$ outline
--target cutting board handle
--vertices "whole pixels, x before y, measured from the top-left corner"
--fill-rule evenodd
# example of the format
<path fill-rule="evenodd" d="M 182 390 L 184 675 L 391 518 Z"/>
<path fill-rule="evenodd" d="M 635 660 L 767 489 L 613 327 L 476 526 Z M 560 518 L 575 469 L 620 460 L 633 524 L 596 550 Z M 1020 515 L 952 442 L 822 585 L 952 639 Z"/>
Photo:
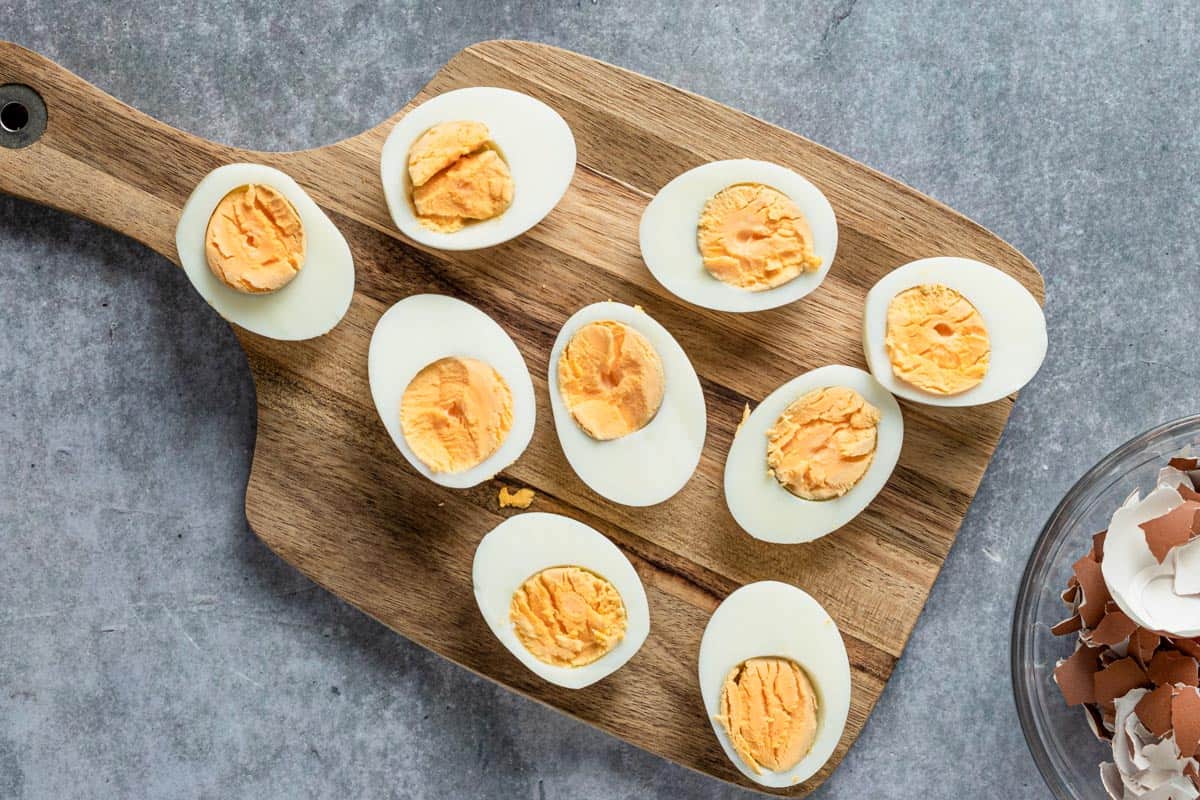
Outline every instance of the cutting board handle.
<path fill-rule="evenodd" d="M 0 42 L 0 153 L 0 191 L 77 215 L 125 234 L 177 262 L 174 231 L 183 204 L 198 178 L 229 158 L 234 151 L 179 131 L 127 106 L 47 58 L 12 43 Z"/>

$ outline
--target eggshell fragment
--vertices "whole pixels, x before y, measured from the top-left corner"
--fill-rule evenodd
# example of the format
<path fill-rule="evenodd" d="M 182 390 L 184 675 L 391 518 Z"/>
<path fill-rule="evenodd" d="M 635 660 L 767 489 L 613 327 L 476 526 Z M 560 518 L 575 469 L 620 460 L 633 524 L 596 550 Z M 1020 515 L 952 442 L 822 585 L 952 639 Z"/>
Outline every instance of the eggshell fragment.
<path fill-rule="evenodd" d="M 1077 705 L 1096 702 L 1095 676 L 1100 666 L 1099 660 L 1101 649 L 1081 644 L 1068 658 L 1059 662 L 1052 674 L 1068 705 Z"/>
<path fill-rule="evenodd" d="M 1105 556 L 1102 563 L 1102 576 L 1113 598 L 1126 614 L 1142 627 L 1184 638 L 1200 636 L 1200 596 L 1175 592 L 1178 544 L 1169 548 L 1163 561 L 1159 561 L 1153 548 L 1161 549 L 1163 542 L 1176 540 L 1189 515 L 1195 518 L 1191 511 L 1171 513 L 1181 506 L 1190 507 L 1176 487 L 1191 479 L 1184 473 L 1169 467 L 1160 472 L 1158 484 L 1144 499 L 1135 492 L 1113 516 L 1105 540 Z"/>
<path fill-rule="evenodd" d="M 1133 689 L 1146 685 L 1149 681 L 1147 674 L 1133 658 L 1124 658 L 1110 664 L 1094 674 L 1096 703 L 1103 708 L 1111 708 L 1115 699 L 1124 696 Z"/>
<path fill-rule="evenodd" d="M 1091 633 L 1089 638 L 1093 644 L 1110 646 L 1118 644 L 1132 635 L 1137 628 L 1136 624 L 1123 613 L 1115 603 L 1109 602 L 1105 616 Z"/>
<path fill-rule="evenodd" d="M 1191 686 L 1198 686 L 1198 665 L 1195 659 L 1181 652 L 1165 650 L 1157 653 L 1150 662 L 1146 671 L 1150 679 L 1157 685 L 1168 684 L 1185 684 Z"/>
<path fill-rule="evenodd" d="M 1176 547 L 1174 551 L 1175 565 L 1175 593 L 1179 595 L 1195 595 L 1200 594 L 1200 538 L 1196 538 L 1187 544 Z"/>

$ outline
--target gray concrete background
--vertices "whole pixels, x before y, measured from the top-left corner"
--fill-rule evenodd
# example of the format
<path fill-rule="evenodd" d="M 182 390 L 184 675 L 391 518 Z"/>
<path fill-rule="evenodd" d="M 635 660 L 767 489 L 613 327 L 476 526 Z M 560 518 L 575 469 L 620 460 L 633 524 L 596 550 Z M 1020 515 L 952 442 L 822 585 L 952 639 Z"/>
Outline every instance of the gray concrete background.
<path fill-rule="evenodd" d="M 251 0 L 218 3 L 201 12 L 178 0 L 113 4 L 0 0 L 0 35 L 40 51 L 137 108 L 202 136 L 249 147 L 288 149 L 324 144 L 376 123 L 398 108 L 458 49 L 480 39 L 515 36 L 563 45 L 676 84 L 781 124 L 906 181 L 980 221 L 1023 250 L 1046 274 L 1051 350 L 1041 373 L 1025 391 L 915 635 L 865 732 L 820 798 L 1047 796 L 1021 738 L 1010 697 L 1007 627 L 1021 569 L 1042 522 L 1076 476 L 1120 441 L 1158 422 L 1196 410 L 1197 218 L 1200 143 L 1198 15 L 1187 3 L 1093 4 L 812 2 L 651 8 L 644 3 L 327 5 L 303 11 Z M 254 433 L 252 383 L 233 335 L 165 261 L 109 232 L 48 210 L 0 199 L 0 798 L 374 797 L 723 798 L 752 796 L 669 764 L 484 682 L 392 634 L 312 585 L 269 553 L 247 529 L 241 500 Z"/>

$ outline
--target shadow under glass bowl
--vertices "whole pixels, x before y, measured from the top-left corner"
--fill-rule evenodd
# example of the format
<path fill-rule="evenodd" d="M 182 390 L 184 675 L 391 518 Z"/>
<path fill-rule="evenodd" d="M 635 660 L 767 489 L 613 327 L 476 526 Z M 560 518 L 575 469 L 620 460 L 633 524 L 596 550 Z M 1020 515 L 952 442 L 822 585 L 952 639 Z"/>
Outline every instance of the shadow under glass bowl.
<path fill-rule="evenodd" d="M 1163 424 L 1126 442 L 1101 460 L 1072 487 L 1049 518 L 1026 566 L 1016 603 L 1011 638 L 1011 663 L 1015 700 L 1024 735 L 1041 774 L 1054 795 L 1061 800 L 1107 800 L 1097 765 L 1111 759 L 1111 749 L 1093 736 L 1081 708 L 1067 706 L 1051 676 L 1057 660 L 1068 656 L 1074 649 L 1076 636 L 1054 637 L 1049 628 L 1069 614 L 1060 596 L 1072 572 L 1072 565 L 1090 549 L 1092 535 L 1106 528 L 1112 514 L 1132 491 L 1153 489 L 1157 472 L 1171 456 L 1200 451 L 1200 414 Z"/>

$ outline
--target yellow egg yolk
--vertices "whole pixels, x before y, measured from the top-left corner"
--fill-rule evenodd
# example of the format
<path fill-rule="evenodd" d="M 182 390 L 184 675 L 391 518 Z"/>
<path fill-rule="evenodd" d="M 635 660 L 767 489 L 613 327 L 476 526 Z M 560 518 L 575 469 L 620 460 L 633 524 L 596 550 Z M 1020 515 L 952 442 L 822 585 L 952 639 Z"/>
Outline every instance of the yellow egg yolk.
<path fill-rule="evenodd" d="M 770 472 L 783 487 L 796 496 L 809 500 L 828 500 L 843 495 L 861 480 L 872 462 L 876 448 L 879 411 L 854 390 L 846 387 L 826 387 L 809 392 L 791 403 L 768 431 L 767 463 Z"/>
<path fill-rule="evenodd" d="M 957 291 L 939 283 L 913 287 L 897 294 L 890 302 L 887 313 L 885 344 L 895 377 L 934 394 L 949 395 L 960 393 L 980 384 L 987 373 L 990 356 L 990 340 L 983 318 L 975 307 Z"/>
<path fill-rule="evenodd" d="M 796 765 L 811 749 L 816 736 L 818 719 L 816 694 L 806 672 L 792 660 L 778 657 L 756 657 L 748 660 L 731 670 L 722 687 L 718 720 L 725 729 L 735 751 L 756 775 L 764 768 L 770 771 L 787 771 Z"/>
<path fill-rule="evenodd" d="M 558 363 L 558 387 L 564 403 L 580 427 L 590 436 L 599 440 L 616 439 L 641 429 L 652 420 L 662 403 L 665 381 L 663 367 L 659 356 L 647 339 L 635 329 L 616 321 L 599 321 L 587 324 L 574 333 L 563 350 Z"/>
<path fill-rule="evenodd" d="M 823 262 L 814 254 L 811 228 L 797 205 L 786 195 L 768 186 L 747 183 L 729 186 L 716 194 L 705 205 L 698 224 L 698 243 L 704 266 L 715 277 L 728 284 L 753 291 L 759 291 L 780 286 L 801 274 L 817 270 Z"/>
<path fill-rule="evenodd" d="M 462 229 L 468 222 L 489 219 L 501 215 L 513 201 L 514 185 L 509 167 L 490 140 L 490 133 L 483 123 L 469 121 L 457 121 L 438 124 L 420 136 L 409 151 L 408 164 L 414 209 L 421 224 L 434 231 L 453 232 Z"/>
<path fill-rule="evenodd" d="M 512 491 L 508 487 L 504 486 L 499 490 L 498 497 L 499 508 L 513 507 L 520 509 L 528 509 L 536 497 L 534 490 L 527 488 L 520 488 Z"/>
<path fill-rule="evenodd" d="M 249 184 L 234 189 L 223 197 L 210 218 L 205 235 L 205 254 L 210 270 L 224 285 L 241 292 L 254 294 L 274 292 L 294 279 L 304 264 L 306 248 L 305 233 L 297 211 L 281 193 L 271 187 L 257 184 Z"/>
<path fill-rule="evenodd" d="M 499 449 L 511 429 L 513 418 L 513 407 L 511 391 L 501 375 L 490 365 L 472 358 L 446 357 L 427 365 L 408 384 L 401 399 L 401 426 L 405 440 L 418 459 L 435 473 L 457 473 L 477 466 Z"/>
<path fill-rule="evenodd" d="M 555 666 L 576 667 L 596 661 L 615 647 L 624 637 L 627 625 L 626 611 L 621 596 L 609 581 L 585 569 L 573 565 L 544 569 L 527 579 L 514 594 L 510 606 L 510 619 L 522 644 L 539 660 Z"/>

